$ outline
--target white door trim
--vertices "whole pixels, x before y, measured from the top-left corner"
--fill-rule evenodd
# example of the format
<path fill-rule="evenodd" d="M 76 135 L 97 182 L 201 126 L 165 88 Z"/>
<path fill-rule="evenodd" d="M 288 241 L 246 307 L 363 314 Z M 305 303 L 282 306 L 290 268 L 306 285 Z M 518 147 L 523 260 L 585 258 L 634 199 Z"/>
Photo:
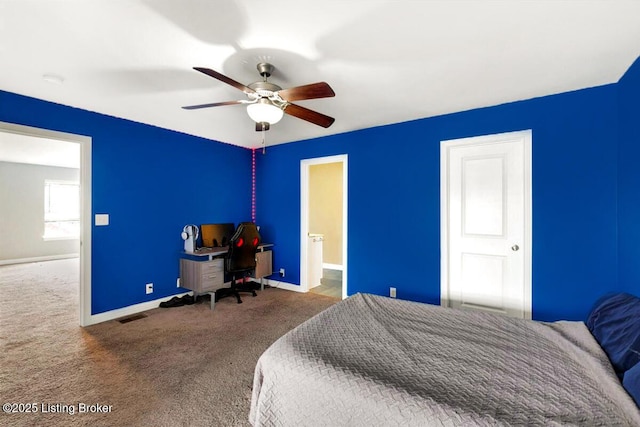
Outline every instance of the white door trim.
<path fill-rule="evenodd" d="M 440 176 L 441 190 L 440 204 L 441 212 L 440 218 L 441 230 L 441 306 L 450 307 L 450 299 L 448 294 L 449 284 L 448 272 L 449 268 L 449 237 L 448 233 L 449 201 L 448 162 L 451 148 L 462 146 L 494 144 L 516 139 L 524 139 L 524 164 L 522 165 L 524 174 L 524 223 L 525 223 L 523 252 L 524 260 L 524 316 L 527 320 L 532 318 L 532 165 L 532 130 L 520 131 L 458 139 L 441 141 L 440 158 Z"/>
<path fill-rule="evenodd" d="M 342 298 L 344 299 L 348 296 L 347 287 L 347 245 L 348 235 L 347 231 L 348 215 L 348 154 L 300 160 L 301 170 L 300 174 L 301 180 L 301 214 L 300 221 L 301 225 L 300 232 L 300 292 L 308 292 L 308 265 L 307 261 L 308 251 L 308 238 L 309 196 L 308 192 L 309 182 L 309 167 L 315 165 L 341 162 L 343 166 L 342 170 L 343 174 L 342 187 L 343 192 L 342 215 L 343 219 L 342 224 L 343 239 L 342 244 L 342 261 L 343 265 L 342 284 Z"/>
<path fill-rule="evenodd" d="M 92 196 L 91 161 L 92 137 L 79 135 L 4 122 L 0 122 L 0 132 L 4 132 L 53 139 L 80 144 L 80 165 L 81 212 L 80 253 L 79 304 L 79 326 L 85 326 L 96 323 L 91 313 L 91 241 L 92 221 L 91 200 Z"/>

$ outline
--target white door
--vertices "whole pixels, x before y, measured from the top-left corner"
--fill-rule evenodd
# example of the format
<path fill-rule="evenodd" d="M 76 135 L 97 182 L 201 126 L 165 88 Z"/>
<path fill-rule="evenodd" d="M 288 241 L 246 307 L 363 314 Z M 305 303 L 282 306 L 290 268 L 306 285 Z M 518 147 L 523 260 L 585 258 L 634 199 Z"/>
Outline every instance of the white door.
<path fill-rule="evenodd" d="M 309 271 L 308 286 L 309 289 L 321 285 L 321 281 L 323 273 L 323 241 L 324 239 L 322 234 L 317 234 L 309 233 L 308 244 L 308 273 Z"/>
<path fill-rule="evenodd" d="M 530 162 L 531 154 L 531 131 L 525 131 L 442 142 L 442 169 L 443 241 L 442 301 L 445 306 L 491 311 L 522 318 L 531 318 L 531 281 L 530 277 L 531 243 L 530 205 L 531 195 Z"/>

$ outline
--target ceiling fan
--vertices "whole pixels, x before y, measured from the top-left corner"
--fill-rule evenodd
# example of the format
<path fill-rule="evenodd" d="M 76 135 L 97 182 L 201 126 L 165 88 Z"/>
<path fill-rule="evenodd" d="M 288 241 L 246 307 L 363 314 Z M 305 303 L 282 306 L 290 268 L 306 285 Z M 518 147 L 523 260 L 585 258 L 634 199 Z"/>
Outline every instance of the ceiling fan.
<path fill-rule="evenodd" d="M 198 71 L 243 91 L 249 99 L 244 100 L 220 102 L 181 107 L 185 109 L 190 110 L 237 104 L 247 105 L 247 113 L 256 123 L 256 131 L 265 131 L 282 118 L 284 113 L 326 128 L 332 125 L 335 119 L 320 113 L 292 103 L 294 101 L 331 97 L 335 96 L 334 90 L 325 82 L 320 82 L 286 89 L 267 81 L 275 68 L 272 64 L 262 62 L 257 64 L 257 68 L 263 80 L 252 83 L 246 86 L 214 70 L 201 67 L 193 67 Z"/>

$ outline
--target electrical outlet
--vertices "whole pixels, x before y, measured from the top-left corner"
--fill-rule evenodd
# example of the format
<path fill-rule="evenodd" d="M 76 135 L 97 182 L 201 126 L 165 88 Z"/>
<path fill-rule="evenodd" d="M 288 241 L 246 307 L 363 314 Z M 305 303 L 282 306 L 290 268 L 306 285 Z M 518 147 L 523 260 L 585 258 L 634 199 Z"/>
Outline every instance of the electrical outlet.
<path fill-rule="evenodd" d="M 153 293 L 153 283 L 147 283 L 146 286 L 146 294 L 150 294 Z"/>
<path fill-rule="evenodd" d="M 397 288 L 393 287 L 388 288 L 390 289 L 390 297 L 392 298 L 396 298 L 396 289 Z"/>
<path fill-rule="evenodd" d="M 284 268 L 280 268 L 279 272 L 280 276 L 281 277 L 285 277 L 285 270 Z"/>
<path fill-rule="evenodd" d="M 180 288 L 178 287 L 182 286 L 180 284 L 180 278 L 177 278 L 176 281 L 176 287 Z"/>

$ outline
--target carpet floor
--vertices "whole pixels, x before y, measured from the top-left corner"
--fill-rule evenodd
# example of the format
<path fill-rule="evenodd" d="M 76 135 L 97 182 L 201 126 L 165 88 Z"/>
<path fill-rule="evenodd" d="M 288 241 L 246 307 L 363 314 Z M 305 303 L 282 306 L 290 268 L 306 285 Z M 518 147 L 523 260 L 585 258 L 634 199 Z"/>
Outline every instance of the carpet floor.
<path fill-rule="evenodd" d="M 339 300 L 316 294 L 303 294 L 271 288 L 259 291 L 257 297 L 243 296 L 244 304 L 237 304 L 234 298 L 221 299 L 212 313 L 207 302 L 181 307 L 153 309 L 144 313 L 145 317 L 125 323 L 114 320 L 84 328 L 78 326 L 78 259 L 0 266 L 0 285 L 5 299 L 0 310 L 0 398 L 3 404 L 14 404 L 12 409 L 31 413 L 0 413 L 0 425 L 23 426 L 41 425 L 60 426 L 247 426 L 254 368 L 258 358 L 267 347 L 286 332 Z"/>

